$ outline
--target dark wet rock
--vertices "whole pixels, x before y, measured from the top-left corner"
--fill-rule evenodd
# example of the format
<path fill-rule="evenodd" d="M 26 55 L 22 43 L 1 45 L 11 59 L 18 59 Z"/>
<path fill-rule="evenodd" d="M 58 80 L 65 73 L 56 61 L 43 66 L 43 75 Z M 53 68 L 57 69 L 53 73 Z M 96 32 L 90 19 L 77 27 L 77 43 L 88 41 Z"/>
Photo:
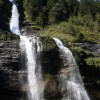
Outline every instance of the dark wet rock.
<path fill-rule="evenodd" d="M 59 90 L 59 86 L 58 77 L 56 75 L 55 77 L 51 77 L 47 82 L 45 86 L 44 93 L 44 98 L 47 100 L 61 100 L 62 96 L 62 95 Z"/>
<path fill-rule="evenodd" d="M 86 42 L 82 43 L 77 44 L 82 48 L 89 50 L 94 54 L 98 54 L 99 57 L 100 55 L 100 44 L 93 43 L 89 42 Z"/>
<path fill-rule="evenodd" d="M 18 89 L 22 86 L 21 85 L 19 78 L 20 62 L 20 52 L 19 45 L 19 41 L 11 40 L 13 41 L 7 40 L 9 41 L 0 41 L 0 100 L 21 100 L 20 98 L 22 94 L 23 93 L 19 91 L 22 89 Z"/>

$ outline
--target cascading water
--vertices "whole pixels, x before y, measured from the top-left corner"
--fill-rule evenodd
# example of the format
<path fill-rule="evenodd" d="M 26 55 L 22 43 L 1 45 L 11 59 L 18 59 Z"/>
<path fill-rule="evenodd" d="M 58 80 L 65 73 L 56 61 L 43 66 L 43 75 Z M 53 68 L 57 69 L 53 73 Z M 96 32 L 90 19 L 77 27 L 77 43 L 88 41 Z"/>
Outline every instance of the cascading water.
<path fill-rule="evenodd" d="M 37 61 L 38 58 L 39 60 L 38 55 L 41 51 L 42 45 L 40 45 L 41 43 L 39 39 L 39 37 L 37 37 L 33 36 L 35 37 L 21 36 L 21 46 L 24 45 L 25 47 L 26 56 L 27 60 L 27 66 L 28 80 L 28 100 L 41 100 L 42 97 L 39 96 L 41 95 L 38 87 L 38 81 L 35 73 L 36 71 L 37 63 L 39 67 L 40 66 L 39 61 L 40 60 Z M 39 74 L 41 74 L 40 72 Z"/>
<path fill-rule="evenodd" d="M 28 95 L 28 100 L 42 100 L 42 94 L 38 87 L 38 79 L 41 79 L 42 78 L 41 73 L 41 69 L 40 58 L 39 60 L 42 49 L 42 44 L 39 38 L 40 37 L 32 36 L 34 37 L 22 36 L 19 28 L 19 16 L 17 8 L 15 4 L 13 4 L 12 11 L 12 16 L 10 22 L 10 28 L 11 32 L 15 34 L 20 36 L 20 42 L 21 40 L 20 44 L 21 52 L 24 54 L 25 51 L 27 62 L 26 61 L 27 70 L 28 88 L 27 87 Z M 36 76 L 36 72 L 37 70 L 37 74 Z"/>
<path fill-rule="evenodd" d="M 10 28 L 11 32 L 17 35 L 21 35 L 21 33 L 19 29 L 19 17 L 18 10 L 15 4 L 13 4 L 12 11 L 12 15 L 10 21 Z"/>
<path fill-rule="evenodd" d="M 41 54 L 42 48 L 42 44 L 39 38 L 40 37 L 35 36 L 31 37 L 26 36 L 22 36 L 19 27 L 19 16 L 17 8 L 15 4 L 13 4 L 12 11 L 12 16 L 10 22 L 10 28 L 11 32 L 20 36 L 20 41 L 21 39 L 20 45 L 21 51 L 25 53 L 27 61 L 26 62 L 27 69 L 28 89 L 27 88 L 28 94 L 28 100 L 43 100 L 43 96 L 41 95 L 43 91 L 41 93 L 41 91 L 38 84 L 38 79 L 40 80 L 42 78 L 41 73 L 41 64 L 40 59 L 39 59 Z M 82 79 L 80 75 L 79 70 L 75 61 L 72 54 L 68 48 L 64 47 L 62 43 L 59 39 L 55 38 L 54 39 L 57 45 L 58 46 L 63 60 L 64 66 L 67 66 L 67 73 L 64 75 L 65 74 L 60 74 L 60 84 L 61 90 L 62 92 L 66 91 L 67 92 L 67 96 L 64 96 L 62 100 L 90 100 L 86 92 L 83 84 Z M 14 1 L 12 0 L 11 0 L 9 1 Z M 64 71 L 60 72 L 62 73 Z M 37 71 L 37 75 L 36 73 Z"/>
<path fill-rule="evenodd" d="M 61 100 L 90 100 L 90 99 L 87 94 L 85 90 L 83 82 L 79 72 L 79 70 L 74 58 L 71 52 L 68 48 L 64 46 L 62 42 L 58 39 L 57 38 L 53 38 L 57 45 L 59 49 L 61 56 L 63 60 L 64 66 L 66 66 L 65 76 L 64 74 L 60 74 L 60 87 L 62 92 L 66 91 L 67 93 L 67 95 L 63 97 L 63 99 Z M 64 72 L 63 70 L 62 72 Z"/>

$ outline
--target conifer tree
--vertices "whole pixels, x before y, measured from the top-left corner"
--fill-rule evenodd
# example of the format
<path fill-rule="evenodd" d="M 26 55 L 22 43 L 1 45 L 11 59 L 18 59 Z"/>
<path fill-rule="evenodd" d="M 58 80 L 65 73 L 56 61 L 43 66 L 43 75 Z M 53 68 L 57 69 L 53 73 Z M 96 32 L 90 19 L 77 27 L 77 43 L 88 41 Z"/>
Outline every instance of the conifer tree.
<path fill-rule="evenodd" d="M 79 12 L 82 16 L 90 13 L 91 9 L 90 11 L 90 7 L 89 0 L 80 0 Z"/>
<path fill-rule="evenodd" d="M 33 0 L 23 0 L 24 13 L 27 21 L 31 22 L 33 19 L 32 12 L 33 14 Z"/>
<path fill-rule="evenodd" d="M 79 1 L 75 0 L 66 0 L 68 4 L 69 14 L 72 15 L 76 15 L 78 11 Z"/>

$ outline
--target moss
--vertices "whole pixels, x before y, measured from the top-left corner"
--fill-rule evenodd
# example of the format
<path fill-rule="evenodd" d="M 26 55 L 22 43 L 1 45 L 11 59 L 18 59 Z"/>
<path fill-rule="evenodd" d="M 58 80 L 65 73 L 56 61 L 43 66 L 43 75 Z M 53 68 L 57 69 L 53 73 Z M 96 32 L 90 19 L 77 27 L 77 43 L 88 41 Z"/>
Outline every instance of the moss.
<path fill-rule="evenodd" d="M 100 39 L 100 34 L 99 33 L 95 33 L 95 31 L 91 31 L 88 27 L 84 26 L 80 26 L 72 24 L 71 24 L 68 22 L 61 22 L 61 23 L 53 25 L 51 25 L 47 27 L 46 27 L 41 31 L 40 32 L 40 36 L 43 36 L 41 37 L 46 36 L 55 37 L 61 39 L 61 40 L 65 40 L 67 43 L 72 42 L 74 43 L 75 42 L 89 41 L 92 42 L 99 44 L 100 44 L 99 37 Z"/>
<path fill-rule="evenodd" d="M 42 36 L 44 37 L 41 37 L 43 45 L 43 50 L 45 51 L 55 48 L 56 45 L 54 41 L 51 37 L 47 36 Z"/>
<path fill-rule="evenodd" d="M 54 25 L 46 27 L 45 29 L 40 32 L 40 36 L 43 37 L 48 37 L 48 36 L 52 38 L 55 38 L 53 37 L 58 38 L 62 40 L 66 43 L 69 43 L 74 41 L 74 37 L 72 35 L 68 34 L 66 34 L 66 29 L 65 22 L 64 24 Z"/>
<path fill-rule="evenodd" d="M 4 32 L 0 31 L 0 40 L 19 40 L 19 36 L 16 35 L 11 33 L 12 32 Z"/>
<path fill-rule="evenodd" d="M 50 80 L 53 76 L 49 74 L 43 74 L 43 79 L 46 80 Z"/>
<path fill-rule="evenodd" d="M 86 59 L 85 58 L 86 63 L 91 66 L 93 66 L 100 67 L 100 57 L 91 57 Z"/>

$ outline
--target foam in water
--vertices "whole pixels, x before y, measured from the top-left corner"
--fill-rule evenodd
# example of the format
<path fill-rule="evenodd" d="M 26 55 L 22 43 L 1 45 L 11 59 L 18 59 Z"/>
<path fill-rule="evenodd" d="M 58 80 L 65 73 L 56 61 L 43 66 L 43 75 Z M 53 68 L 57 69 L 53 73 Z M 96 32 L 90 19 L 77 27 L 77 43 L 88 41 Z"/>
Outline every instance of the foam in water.
<path fill-rule="evenodd" d="M 23 46 L 24 44 L 25 48 L 26 55 L 27 61 L 27 69 L 28 77 L 27 75 L 28 81 L 28 100 L 42 100 L 39 98 L 43 98 L 39 96 L 41 95 L 38 85 L 38 81 L 36 75 L 35 71 L 36 73 L 37 62 L 38 64 L 38 66 L 42 66 L 38 63 L 39 62 L 39 58 L 37 61 L 37 57 L 41 51 L 42 50 L 41 43 L 39 40 L 39 37 L 34 37 L 36 36 L 33 37 L 21 36 L 21 46 Z M 40 76 L 41 74 L 41 72 L 39 71 Z"/>
<path fill-rule="evenodd" d="M 55 41 L 59 49 L 60 53 L 62 56 L 63 61 L 64 65 L 65 67 L 66 65 L 66 69 L 68 72 L 67 71 L 65 75 L 61 73 L 60 77 L 59 81 L 60 79 L 60 87 L 62 92 L 66 91 L 67 93 L 68 94 L 64 97 L 63 98 L 62 100 L 90 100 L 89 96 L 87 94 L 86 90 L 85 90 L 83 82 L 80 74 L 79 71 L 78 67 L 74 58 L 71 52 L 68 48 L 64 46 L 62 42 L 58 39 L 57 38 L 53 38 Z"/>
<path fill-rule="evenodd" d="M 21 33 L 19 27 L 19 17 L 18 10 L 15 4 L 13 4 L 12 9 L 12 13 L 10 21 L 10 29 L 12 33 L 17 35 L 21 35 Z"/>

